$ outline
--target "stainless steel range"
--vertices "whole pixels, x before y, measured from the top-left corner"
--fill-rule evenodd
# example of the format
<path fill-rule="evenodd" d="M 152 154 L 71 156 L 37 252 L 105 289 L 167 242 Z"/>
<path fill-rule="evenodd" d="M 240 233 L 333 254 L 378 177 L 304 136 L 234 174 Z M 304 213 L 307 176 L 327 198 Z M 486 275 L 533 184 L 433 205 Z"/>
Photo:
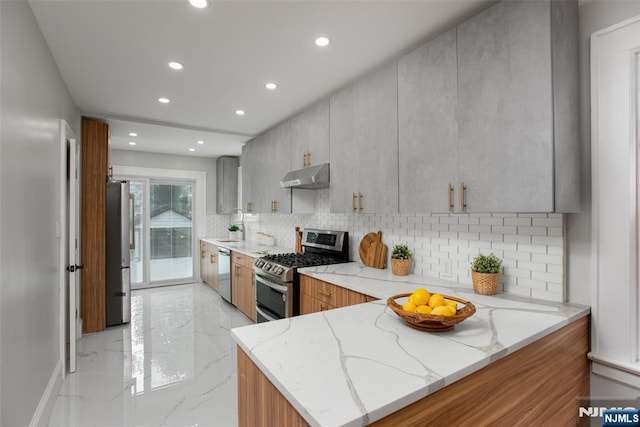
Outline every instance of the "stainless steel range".
<path fill-rule="evenodd" d="M 326 265 L 349 262 L 348 232 L 311 229 L 304 229 L 302 237 L 303 254 L 290 253 L 264 256 L 255 260 L 253 265 L 256 279 L 256 310 L 258 323 L 299 315 L 299 284 L 297 268 Z"/>

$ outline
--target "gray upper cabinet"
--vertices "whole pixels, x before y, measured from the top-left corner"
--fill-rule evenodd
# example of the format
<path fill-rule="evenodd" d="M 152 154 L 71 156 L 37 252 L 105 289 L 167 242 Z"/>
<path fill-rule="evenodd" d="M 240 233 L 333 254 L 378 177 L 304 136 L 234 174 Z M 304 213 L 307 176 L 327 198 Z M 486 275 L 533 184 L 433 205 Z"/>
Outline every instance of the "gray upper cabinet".
<path fill-rule="evenodd" d="M 240 208 L 249 213 L 253 212 L 253 194 L 252 190 L 254 185 L 253 180 L 253 174 L 255 170 L 254 161 L 257 144 L 253 143 L 260 138 L 258 137 L 245 144 L 242 148 L 242 153 L 240 161 L 240 164 L 242 168 L 242 202 Z"/>
<path fill-rule="evenodd" d="M 399 204 L 400 212 L 445 212 L 451 209 L 454 193 L 449 191 L 449 186 L 456 187 L 459 181 L 458 174 L 458 163 L 457 76 L 456 33 L 454 29 L 427 43 L 398 60 L 398 112 L 399 152 Z"/>
<path fill-rule="evenodd" d="M 577 7 L 574 2 L 502 2 L 460 25 L 457 30 L 458 70 L 458 111 L 459 165 L 460 179 L 467 187 L 465 198 L 467 211 L 484 212 L 546 212 L 577 211 L 579 207 L 577 186 L 579 169 L 577 109 Z"/>
<path fill-rule="evenodd" d="M 316 104 L 295 117 L 289 121 L 291 135 L 291 152 L 290 161 L 292 170 L 297 170 L 305 167 L 329 162 L 329 100 L 327 99 Z"/>
<path fill-rule="evenodd" d="M 398 213 L 398 149 L 397 92 L 397 64 L 394 62 L 360 80 L 334 96 L 330 100 L 330 171 L 331 177 L 330 208 L 334 213 L 360 212 Z"/>
<path fill-rule="evenodd" d="M 261 175 L 259 186 L 263 196 L 260 206 L 259 213 L 291 213 L 291 188 L 280 188 L 280 182 L 286 173 L 290 171 L 291 129 L 291 122 L 288 121 L 272 129 L 265 134 L 264 149 L 262 152 L 260 160 L 261 168 Z"/>
<path fill-rule="evenodd" d="M 250 213 L 291 213 L 291 190 L 281 188 L 279 184 L 281 179 L 289 170 L 289 161 L 291 141 L 290 127 L 287 122 L 254 138 L 243 147 L 241 162 L 242 167 L 243 211 Z"/>
<path fill-rule="evenodd" d="M 233 209 L 238 207 L 238 175 L 239 157 L 232 157 L 224 156 L 217 159 L 216 164 L 216 212 L 219 214 L 227 214 Z"/>

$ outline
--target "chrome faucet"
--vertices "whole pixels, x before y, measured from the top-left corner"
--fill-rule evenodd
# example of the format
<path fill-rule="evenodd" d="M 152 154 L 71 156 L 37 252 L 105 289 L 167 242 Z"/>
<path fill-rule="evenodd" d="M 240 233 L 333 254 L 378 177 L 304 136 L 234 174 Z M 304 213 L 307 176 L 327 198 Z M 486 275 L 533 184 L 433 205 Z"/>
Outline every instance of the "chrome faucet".
<path fill-rule="evenodd" d="M 242 233 L 242 240 L 245 240 L 245 230 L 244 215 L 245 215 L 243 210 L 239 208 L 235 208 L 230 211 L 229 216 L 230 214 L 230 223 L 241 226 L 240 227 L 240 229 Z M 241 213 L 240 214 L 240 218 L 241 224 L 235 224 L 234 219 L 234 213 L 236 213 L 237 212 Z"/>

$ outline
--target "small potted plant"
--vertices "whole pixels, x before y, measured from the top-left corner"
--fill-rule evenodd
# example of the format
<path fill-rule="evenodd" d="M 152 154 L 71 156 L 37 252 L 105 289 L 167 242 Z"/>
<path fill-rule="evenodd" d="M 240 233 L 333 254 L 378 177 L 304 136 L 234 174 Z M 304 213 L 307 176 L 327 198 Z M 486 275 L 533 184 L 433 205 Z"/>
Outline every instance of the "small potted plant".
<path fill-rule="evenodd" d="M 408 275 L 412 260 L 412 253 L 406 244 L 399 244 L 394 246 L 392 252 L 391 257 L 391 261 L 392 273 L 395 275 Z"/>
<path fill-rule="evenodd" d="M 229 238 L 233 240 L 236 239 L 237 239 L 237 235 L 239 230 L 240 229 L 238 225 L 234 224 L 230 224 L 228 228 L 229 234 Z"/>
<path fill-rule="evenodd" d="M 471 264 L 471 275 L 473 284 L 474 292 L 479 294 L 488 295 L 496 295 L 502 263 L 502 261 L 497 256 L 492 253 L 489 255 L 480 254 L 476 256 Z"/>

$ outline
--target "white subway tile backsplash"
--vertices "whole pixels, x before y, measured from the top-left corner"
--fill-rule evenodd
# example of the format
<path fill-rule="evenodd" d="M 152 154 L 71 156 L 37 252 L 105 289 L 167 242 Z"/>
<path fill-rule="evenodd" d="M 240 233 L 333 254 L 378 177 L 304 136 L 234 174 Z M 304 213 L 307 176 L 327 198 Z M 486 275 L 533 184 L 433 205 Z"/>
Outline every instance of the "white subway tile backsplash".
<path fill-rule="evenodd" d="M 256 215 L 257 221 L 246 224 L 246 240 L 255 240 L 257 231 L 274 235 L 278 246 L 293 248 L 295 241 L 294 227 L 331 229 L 349 231 L 351 259 L 359 262 L 358 248 L 360 240 L 366 233 L 381 230 L 383 241 L 390 248 L 387 255 L 389 259 L 393 244 L 407 243 L 414 253 L 414 273 L 449 280 L 456 280 L 464 287 L 471 288 L 470 263 L 478 253 L 493 253 L 502 258 L 504 270 L 500 287 L 509 294 L 555 301 L 564 301 L 564 245 L 563 224 L 564 218 L 562 214 L 493 213 L 379 214 L 330 214 L 329 189 L 316 191 L 316 214 L 270 214 Z M 207 219 L 207 236 L 218 237 L 227 235 L 228 215 L 209 215 Z M 451 276 L 442 277 L 442 263 L 447 258 L 451 263 Z"/>

